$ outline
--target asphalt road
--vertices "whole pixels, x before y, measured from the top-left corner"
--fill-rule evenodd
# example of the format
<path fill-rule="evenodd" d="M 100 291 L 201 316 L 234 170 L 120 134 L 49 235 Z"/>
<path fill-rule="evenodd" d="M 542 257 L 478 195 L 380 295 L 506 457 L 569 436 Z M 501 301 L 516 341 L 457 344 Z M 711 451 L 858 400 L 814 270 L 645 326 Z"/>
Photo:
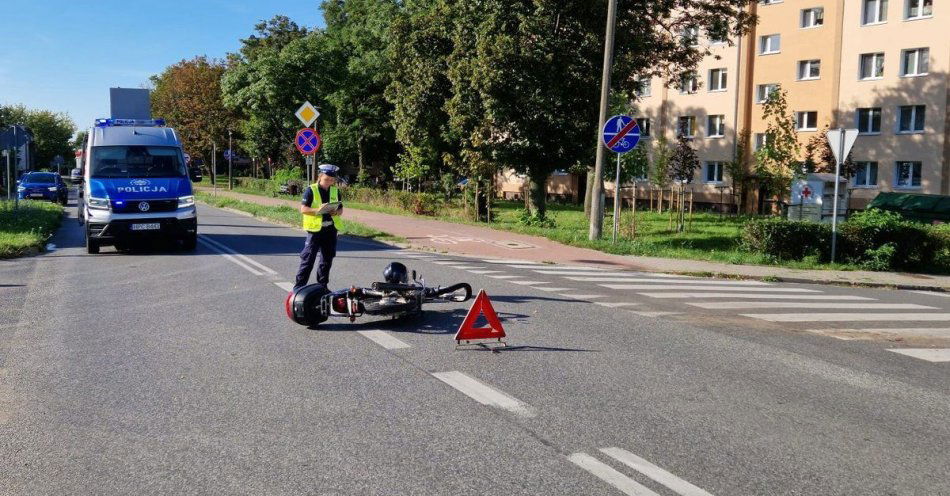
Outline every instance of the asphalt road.
<path fill-rule="evenodd" d="M 866 495 L 950 494 L 950 380 L 939 350 L 923 359 L 890 350 L 945 347 L 950 298 L 910 292 L 784 284 L 747 285 L 740 282 L 665 278 L 641 274 L 599 274 L 596 270 L 406 252 L 363 240 L 341 239 L 330 286 L 369 285 L 391 259 L 406 261 L 432 285 L 466 281 L 489 292 L 506 328 L 510 348 L 497 353 L 480 350 L 457 351 L 452 337 L 468 304 L 434 303 L 419 321 L 332 321 L 315 331 L 294 325 L 283 313 L 284 288 L 295 274 L 302 233 L 204 206 L 199 212 L 202 243 L 195 253 L 161 250 L 85 255 L 79 227 L 71 217 L 53 241 L 57 249 L 40 257 L 0 262 L 0 494 L 459 494 Z M 797 307 L 741 307 L 741 302 L 799 303 Z M 808 302 L 882 306 L 813 308 Z M 808 317 L 822 313 L 872 315 L 876 317 Z"/>

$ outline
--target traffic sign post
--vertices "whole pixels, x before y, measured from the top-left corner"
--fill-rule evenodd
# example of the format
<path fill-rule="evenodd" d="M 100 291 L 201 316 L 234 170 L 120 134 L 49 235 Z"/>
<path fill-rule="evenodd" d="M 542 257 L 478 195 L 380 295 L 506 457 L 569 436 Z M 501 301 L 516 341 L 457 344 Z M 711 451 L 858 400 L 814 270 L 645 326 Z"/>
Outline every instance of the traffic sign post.
<path fill-rule="evenodd" d="M 303 128 L 297 132 L 294 143 L 299 152 L 304 155 L 311 155 L 316 153 L 320 148 L 322 144 L 322 139 L 316 131 L 310 128 Z"/>
<path fill-rule="evenodd" d="M 836 254 L 837 222 L 841 165 L 847 157 L 857 138 L 859 131 L 858 129 L 848 129 L 840 128 L 835 130 L 829 130 L 826 135 L 836 160 L 835 179 L 833 203 L 832 226 L 831 263 L 835 262 Z"/>
<path fill-rule="evenodd" d="M 640 139 L 640 131 L 636 120 L 630 116 L 618 115 L 612 117 L 604 124 L 602 137 L 604 145 L 609 149 L 617 154 L 617 162 L 615 174 L 614 214 L 613 225 L 613 242 L 617 241 L 619 226 L 620 200 L 620 181 L 621 155 L 633 150 L 637 145 Z"/>

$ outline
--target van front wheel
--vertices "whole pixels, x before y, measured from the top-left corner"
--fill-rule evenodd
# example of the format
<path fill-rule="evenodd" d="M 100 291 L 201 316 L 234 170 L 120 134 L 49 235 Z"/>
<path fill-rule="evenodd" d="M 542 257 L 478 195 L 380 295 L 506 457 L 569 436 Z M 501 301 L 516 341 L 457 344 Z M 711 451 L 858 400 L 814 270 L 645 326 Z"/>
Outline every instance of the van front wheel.
<path fill-rule="evenodd" d="M 197 233 L 196 233 L 186 235 L 182 242 L 184 250 L 189 251 L 194 251 L 197 246 Z"/>

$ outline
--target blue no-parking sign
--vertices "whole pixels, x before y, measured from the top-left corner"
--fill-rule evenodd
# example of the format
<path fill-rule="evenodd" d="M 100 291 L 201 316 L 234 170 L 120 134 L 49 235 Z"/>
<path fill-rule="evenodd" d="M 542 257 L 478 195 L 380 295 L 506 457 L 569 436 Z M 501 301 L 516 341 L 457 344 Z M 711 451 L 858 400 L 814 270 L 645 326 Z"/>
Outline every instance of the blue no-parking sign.
<path fill-rule="evenodd" d="M 618 115 L 610 118 L 605 124 L 603 130 L 603 142 L 607 148 L 616 153 L 625 153 L 633 150 L 636 146 L 640 138 L 640 131 L 635 119 L 629 116 L 622 115 Z"/>

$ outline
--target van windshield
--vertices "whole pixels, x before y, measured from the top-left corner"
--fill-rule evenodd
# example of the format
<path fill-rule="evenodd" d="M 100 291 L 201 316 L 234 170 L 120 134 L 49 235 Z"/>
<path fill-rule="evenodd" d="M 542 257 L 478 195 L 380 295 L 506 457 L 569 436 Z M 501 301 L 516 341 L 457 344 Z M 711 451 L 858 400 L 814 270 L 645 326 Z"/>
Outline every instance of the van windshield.
<path fill-rule="evenodd" d="M 180 150 L 174 147 L 132 146 L 99 146 L 92 149 L 90 176 L 94 178 L 108 178 L 185 177 L 187 173 L 180 157 Z"/>

